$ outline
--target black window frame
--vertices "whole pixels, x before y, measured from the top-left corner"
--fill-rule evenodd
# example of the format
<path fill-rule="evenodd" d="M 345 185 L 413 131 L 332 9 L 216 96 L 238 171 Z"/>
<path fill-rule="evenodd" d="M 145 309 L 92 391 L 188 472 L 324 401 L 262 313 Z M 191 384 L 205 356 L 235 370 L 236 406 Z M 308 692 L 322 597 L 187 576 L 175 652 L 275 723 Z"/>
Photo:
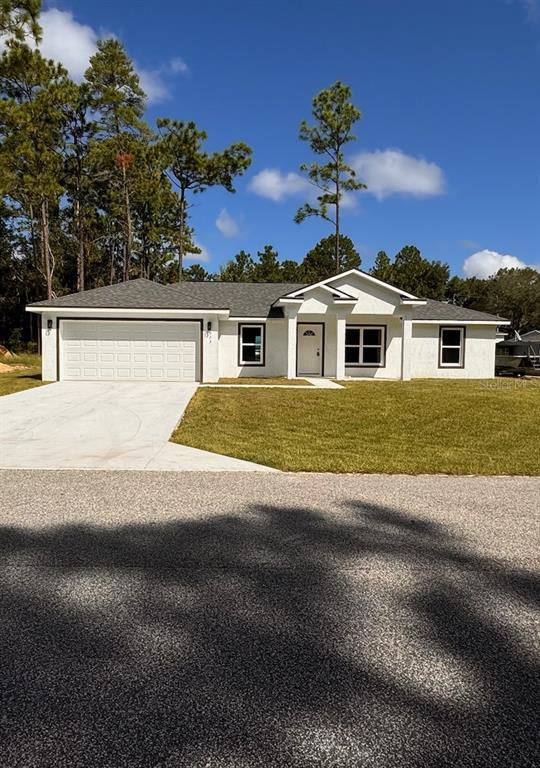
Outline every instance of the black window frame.
<path fill-rule="evenodd" d="M 346 347 L 358 348 L 359 352 L 359 362 L 355 363 L 349 363 L 345 360 L 345 368 L 386 368 L 387 334 L 387 325 L 383 324 L 347 324 L 345 331 L 345 341 L 346 343 L 346 333 L 347 329 L 359 329 L 360 333 L 358 346 L 344 343 Z M 381 331 L 381 345 L 366 345 L 370 348 L 381 348 L 381 363 L 366 362 L 368 363 L 361 362 L 363 357 L 362 352 L 365 346 L 363 342 L 364 329 L 375 329 Z"/>
<path fill-rule="evenodd" d="M 466 336 L 466 326 L 460 325 L 446 325 L 440 326 L 439 333 L 438 366 L 439 369 L 460 369 L 464 368 L 465 364 Z M 443 345 L 443 334 L 445 330 L 460 331 L 460 343 L 459 347 L 452 345 Z M 443 349 L 447 349 L 445 348 L 460 349 L 460 358 L 458 363 L 443 363 L 442 360 Z"/>
<path fill-rule="evenodd" d="M 239 367 L 264 367 L 266 363 L 266 324 L 261 322 L 255 323 L 238 323 L 238 363 Z M 261 328 L 261 360 L 256 362 L 251 361 L 247 362 L 243 362 L 242 350 L 244 343 L 242 339 L 243 331 L 244 328 Z"/>

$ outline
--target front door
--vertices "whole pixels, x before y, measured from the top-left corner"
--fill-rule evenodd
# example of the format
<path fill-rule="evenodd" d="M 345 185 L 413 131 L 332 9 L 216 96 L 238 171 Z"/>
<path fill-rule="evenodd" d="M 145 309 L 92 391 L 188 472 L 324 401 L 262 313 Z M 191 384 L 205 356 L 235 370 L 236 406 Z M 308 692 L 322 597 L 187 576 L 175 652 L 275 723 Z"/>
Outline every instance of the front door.
<path fill-rule="evenodd" d="M 318 324 L 298 323 L 297 348 L 298 359 L 297 366 L 297 376 L 319 376 L 323 375 L 323 324 Z"/>

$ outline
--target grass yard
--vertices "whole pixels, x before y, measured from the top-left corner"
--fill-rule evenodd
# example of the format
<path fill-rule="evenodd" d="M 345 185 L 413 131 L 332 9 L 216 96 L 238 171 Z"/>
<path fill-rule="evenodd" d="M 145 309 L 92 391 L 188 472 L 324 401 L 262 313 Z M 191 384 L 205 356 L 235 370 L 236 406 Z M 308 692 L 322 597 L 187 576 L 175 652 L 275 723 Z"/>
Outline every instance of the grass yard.
<path fill-rule="evenodd" d="M 39 355 L 21 354 L 12 357 L 8 359 L 2 358 L 1 362 L 6 365 L 23 365 L 27 368 L 0 372 L 0 396 L 14 393 L 45 384 L 41 378 L 41 359 Z"/>
<path fill-rule="evenodd" d="M 309 382 L 303 379 L 290 379 L 283 377 L 269 377 L 265 378 L 261 377 L 242 377 L 240 378 L 220 378 L 218 381 L 219 384 L 246 385 L 272 385 L 295 386 L 312 386 Z"/>
<path fill-rule="evenodd" d="M 200 389 L 190 404 L 183 420 L 170 438 L 175 442 L 268 465 L 282 470 L 301 471 L 379 473 L 513 474 L 540 475 L 540 380 L 516 380 L 494 379 L 482 381 L 455 381 L 419 380 L 408 382 L 346 382 L 343 390 L 290 391 L 270 389 Z"/>

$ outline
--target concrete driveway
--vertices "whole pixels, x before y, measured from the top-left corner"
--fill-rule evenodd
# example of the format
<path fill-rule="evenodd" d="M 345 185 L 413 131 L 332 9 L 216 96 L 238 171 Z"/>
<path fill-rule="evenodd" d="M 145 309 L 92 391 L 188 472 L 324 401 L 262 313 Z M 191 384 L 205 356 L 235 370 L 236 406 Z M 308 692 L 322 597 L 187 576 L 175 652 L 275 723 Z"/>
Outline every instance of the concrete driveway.
<path fill-rule="evenodd" d="M 520 478 L 401 477 L 223 473 L 75 472 L 0 471 L 0 619 L 0 747 L 2 768 L 532 768 L 539 765 L 538 718 L 539 557 L 538 542 L 540 479 Z"/>
<path fill-rule="evenodd" d="M 216 470 L 232 471 L 247 470 L 273 471 L 266 467 L 168 442 L 169 437 L 197 388 L 197 384 L 125 382 L 60 382 L 0 398 L 0 468 L 83 469 Z"/>

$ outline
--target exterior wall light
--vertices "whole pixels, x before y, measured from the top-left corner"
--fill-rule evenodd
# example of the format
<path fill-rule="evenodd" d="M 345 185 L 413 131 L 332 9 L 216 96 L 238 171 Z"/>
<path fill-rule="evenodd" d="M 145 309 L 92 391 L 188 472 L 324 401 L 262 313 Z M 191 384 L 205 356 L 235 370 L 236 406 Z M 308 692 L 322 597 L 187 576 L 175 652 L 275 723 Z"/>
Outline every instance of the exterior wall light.
<path fill-rule="evenodd" d="M 207 324 L 207 330 L 209 333 L 212 329 L 212 321 L 208 321 Z"/>

